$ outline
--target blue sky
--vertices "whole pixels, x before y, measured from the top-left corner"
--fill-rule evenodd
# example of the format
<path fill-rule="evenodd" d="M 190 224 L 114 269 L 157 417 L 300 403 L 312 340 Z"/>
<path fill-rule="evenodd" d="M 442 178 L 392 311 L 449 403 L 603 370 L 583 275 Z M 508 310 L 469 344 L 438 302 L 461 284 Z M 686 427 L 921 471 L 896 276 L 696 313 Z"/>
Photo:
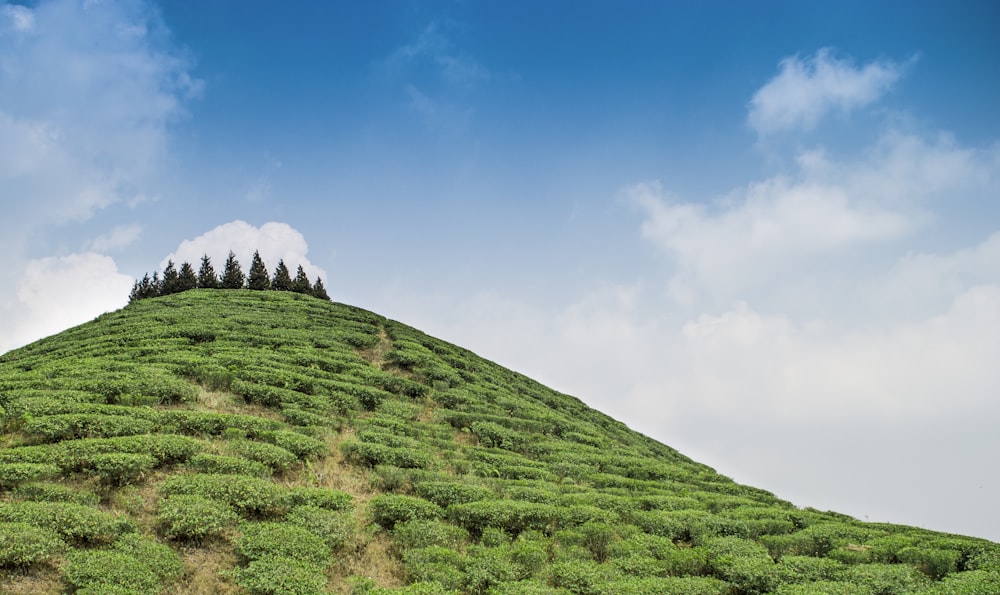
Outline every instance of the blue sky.
<path fill-rule="evenodd" d="M 334 299 L 372 309 L 472 349 L 571 394 L 738 480 L 771 490 L 797 504 L 1000 540 L 996 473 L 1000 340 L 1000 55 L 1000 7 L 994 2 L 439 2 L 303 3 L 45 0 L 0 4 L 0 241 L 8 260 L 8 281 L 0 286 L 0 352 L 122 307 L 134 278 L 176 260 L 260 251 L 270 265 L 283 258 L 321 276 Z"/>

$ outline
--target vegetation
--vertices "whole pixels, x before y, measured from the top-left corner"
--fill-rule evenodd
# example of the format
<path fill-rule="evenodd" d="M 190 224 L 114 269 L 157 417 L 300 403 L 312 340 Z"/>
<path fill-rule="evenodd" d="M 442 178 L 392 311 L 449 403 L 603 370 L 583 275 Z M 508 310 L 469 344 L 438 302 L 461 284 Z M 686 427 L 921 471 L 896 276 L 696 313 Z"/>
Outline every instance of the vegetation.
<path fill-rule="evenodd" d="M 319 298 L 300 266 L 294 278 L 282 261 L 273 275 L 255 265 L 254 281 L 273 290 L 250 290 L 232 254 L 220 279 L 206 256 L 197 272 L 182 262 L 137 283 L 137 297 L 124 309 L 0 357 L 0 593 L 198 593 L 625 594 L 793 594 L 1000 593 L 1000 544 L 910 527 L 862 522 L 840 514 L 796 507 L 765 491 L 736 483 L 571 398 L 393 320 Z"/>
<path fill-rule="evenodd" d="M 289 269 L 282 258 L 275 269 L 273 277 L 269 277 L 266 266 L 258 251 L 254 252 L 249 275 L 245 277 L 234 253 L 230 251 L 220 280 L 209 257 L 203 254 L 199 270 L 196 273 L 191 263 L 183 262 L 179 270 L 173 261 L 169 260 L 162 274 L 154 272 L 152 278 L 146 273 L 142 279 L 135 282 L 129 296 L 130 303 L 143 299 L 164 296 L 196 289 L 240 289 L 290 291 L 309 295 L 326 300 L 330 299 L 319 276 L 312 285 L 303 268 L 299 264 L 295 280 L 291 278 Z"/>

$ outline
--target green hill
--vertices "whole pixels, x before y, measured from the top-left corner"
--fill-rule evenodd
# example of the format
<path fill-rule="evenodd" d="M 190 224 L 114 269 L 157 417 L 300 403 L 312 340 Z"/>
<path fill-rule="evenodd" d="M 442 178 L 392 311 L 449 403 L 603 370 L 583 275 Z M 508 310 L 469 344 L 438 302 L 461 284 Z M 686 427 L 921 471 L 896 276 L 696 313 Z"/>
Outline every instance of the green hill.
<path fill-rule="evenodd" d="M 146 300 L 0 357 L 0 593 L 362 593 L 791 594 L 1000 593 L 1000 544 L 902 526 L 866 523 L 839 514 L 795 507 L 765 491 L 741 485 L 581 403 L 453 345 L 367 311 L 288 292 L 198 290 Z"/>

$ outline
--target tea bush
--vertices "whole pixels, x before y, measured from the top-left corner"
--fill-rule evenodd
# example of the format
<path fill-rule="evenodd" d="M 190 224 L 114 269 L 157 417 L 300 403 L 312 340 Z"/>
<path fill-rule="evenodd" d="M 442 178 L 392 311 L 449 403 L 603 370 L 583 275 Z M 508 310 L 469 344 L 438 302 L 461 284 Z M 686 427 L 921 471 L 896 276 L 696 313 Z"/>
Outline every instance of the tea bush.
<path fill-rule="evenodd" d="M 288 497 L 285 490 L 268 480 L 239 475 L 219 474 L 184 474 L 170 477 L 160 485 L 160 494 L 167 496 L 178 494 L 196 495 L 228 504 L 239 514 L 249 517 L 264 517 L 276 515 L 284 510 L 288 503 Z"/>
<path fill-rule="evenodd" d="M 162 535 L 174 539 L 200 540 L 213 536 L 217 536 L 229 529 L 235 527 L 240 519 L 228 504 L 197 495 L 177 494 L 163 499 L 159 502 L 159 511 L 156 518 Z"/>
<path fill-rule="evenodd" d="M 56 465 L 45 463 L 6 463 L 0 465 L 0 489 L 9 489 L 22 483 L 54 476 L 60 474 L 60 468 Z"/>
<path fill-rule="evenodd" d="M 66 582 L 80 591 L 95 593 L 117 592 L 118 590 L 139 595 L 154 595 L 160 592 L 160 577 L 142 560 L 122 551 L 106 550 L 74 550 L 67 556 L 69 562 L 64 574 Z"/>
<path fill-rule="evenodd" d="M 51 442 L 90 437 L 109 437 L 146 434 L 153 430 L 155 424 L 148 420 L 118 415 L 84 414 L 63 414 L 59 415 L 48 415 L 32 418 L 24 423 L 23 432 L 38 437 L 47 442 Z"/>
<path fill-rule="evenodd" d="M 405 550 L 435 546 L 457 549 L 469 538 L 468 532 L 461 528 L 438 520 L 412 520 L 404 522 L 397 523 L 392 531 L 393 537 L 400 549 Z"/>
<path fill-rule="evenodd" d="M 0 522 L 25 523 L 56 532 L 70 544 L 106 543 L 114 540 L 120 535 L 136 531 L 136 525 L 130 518 L 111 514 L 91 507 L 67 502 L 42 502 L 24 501 L 20 502 L 0 502 Z"/>
<path fill-rule="evenodd" d="M 252 461 L 258 462 L 267 466 L 276 471 L 282 471 L 297 463 L 299 459 L 294 454 L 283 448 L 268 443 L 245 440 L 236 440 L 229 443 L 228 448 L 231 452 Z"/>
<path fill-rule="evenodd" d="M 260 462 L 249 460 L 245 458 L 221 455 L 215 455 L 202 453 L 194 456 L 187 463 L 190 468 L 199 472 L 213 474 L 230 474 L 245 475 L 260 478 L 268 478 L 271 474 L 271 469 Z"/>
<path fill-rule="evenodd" d="M 514 536 L 527 529 L 550 531 L 560 511 L 556 506 L 511 500 L 486 500 L 476 502 L 452 505 L 447 510 L 450 520 L 469 531 L 473 536 L 479 536 L 488 527 L 501 528 Z"/>
<path fill-rule="evenodd" d="M 65 549 L 65 544 L 55 531 L 20 522 L 0 522 L 0 567 L 11 567 L 26 568 L 30 566 L 47 560 L 62 553 Z"/>
<path fill-rule="evenodd" d="M 293 508 L 285 517 L 286 522 L 302 527 L 321 539 L 330 549 L 335 550 L 342 549 L 354 533 L 354 520 L 349 512 L 330 510 L 314 506 L 304 505 Z"/>
<path fill-rule="evenodd" d="M 232 575 L 237 583 L 252 595 L 321 595 L 326 593 L 327 578 L 321 567 L 303 560 L 284 557 L 266 557 L 253 560 L 244 568 L 233 569 Z"/>
<path fill-rule="evenodd" d="M 719 537 L 708 540 L 704 547 L 708 553 L 708 563 L 718 577 L 737 586 L 742 591 L 748 593 L 766 593 L 772 590 L 778 583 L 779 576 L 774 562 L 764 547 L 756 542 L 733 537 Z"/>
<path fill-rule="evenodd" d="M 485 487 L 455 482 L 422 482 L 417 484 L 415 488 L 417 495 L 438 505 L 445 508 L 453 504 L 459 504 L 483 500 L 500 498 L 495 492 Z"/>
<path fill-rule="evenodd" d="M 29 500 L 56 502 L 68 502 L 82 505 L 95 506 L 100 502 L 100 496 L 91 492 L 73 488 L 54 483 L 28 483 L 17 487 L 12 492 L 17 497 Z"/>
<path fill-rule="evenodd" d="M 411 496 L 388 494 L 383 494 L 370 500 L 368 506 L 369 516 L 373 522 L 387 529 L 393 529 L 396 524 L 409 521 L 434 519 L 442 517 L 444 511 L 438 506 L 426 500 Z"/>
<path fill-rule="evenodd" d="M 324 540 L 303 527 L 295 524 L 272 522 L 261 522 L 259 523 L 246 523 L 241 528 L 241 534 L 235 541 L 236 552 L 248 560 L 254 560 L 270 557 L 284 557 L 305 561 L 322 568 L 331 562 L 331 550 Z"/>
<path fill-rule="evenodd" d="M 403 553 L 403 558 L 407 572 L 413 581 L 439 584 L 441 590 L 458 590 L 464 581 L 465 558 L 454 549 L 438 546 L 429 546 L 409 550 Z"/>
<path fill-rule="evenodd" d="M 166 545 L 151 540 L 137 533 L 133 533 L 121 536 L 112 546 L 113 550 L 127 554 L 141 561 L 161 580 L 171 580 L 180 576 L 182 568 L 181 559 L 173 549 Z"/>
<path fill-rule="evenodd" d="M 278 430 L 276 431 L 268 431 L 259 433 L 259 438 L 264 441 L 285 449 L 300 458 L 314 457 L 326 454 L 328 449 L 326 444 L 321 441 L 309 437 L 297 432 L 285 430 Z"/>
<path fill-rule="evenodd" d="M 87 462 L 87 466 L 98 476 L 101 482 L 107 485 L 120 486 L 139 478 L 146 472 L 152 469 L 156 465 L 156 460 L 153 456 L 142 454 L 120 453 L 104 453 L 91 456 Z"/>

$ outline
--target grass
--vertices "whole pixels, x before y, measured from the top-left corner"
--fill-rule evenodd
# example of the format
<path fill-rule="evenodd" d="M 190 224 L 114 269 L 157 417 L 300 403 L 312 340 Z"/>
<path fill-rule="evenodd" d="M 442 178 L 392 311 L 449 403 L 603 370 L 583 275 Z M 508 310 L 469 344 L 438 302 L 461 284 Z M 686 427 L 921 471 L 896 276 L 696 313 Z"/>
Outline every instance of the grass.
<path fill-rule="evenodd" d="M 1000 546 L 984 540 L 901 526 L 865 523 L 840 514 L 797 508 L 768 492 L 737 483 L 565 395 L 405 325 L 363 310 L 287 292 L 197 290 L 139 302 L 0 357 L 0 465 L 10 465 L 0 493 L 0 512 L 42 527 L 53 525 L 54 506 L 21 506 L 32 499 L 67 499 L 66 523 L 104 522 L 102 528 L 66 527 L 66 550 L 26 567 L 0 567 L 0 593 L 72 593 L 65 574 L 74 552 L 111 550 L 135 533 L 174 549 L 183 563 L 180 578 L 161 577 L 158 589 L 165 593 L 246 593 L 281 580 L 305 580 L 304 575 L 266 576 L 273 566 L 264 553 L 257 564 L 236 550 L 244 533 L 255 533 L 263 551 L 284 551 L 252 529 L 291 524 L 296 486 L 334 489 L 351 495 L 345 540 L 338 537 L 323 570 L 328 593 L 403 593 L 417 579 L 425 581 L 412 592 L 509 593 L 614 593 L 691 592 L 720 594 L 847 592 L 863 594 L 963 592 L 963 585 L 1000 585 Z M 239 523 L 198 539 L 168 535 L 156 519 L 162 498 L 191 490 L 239 514 Z M 441 539 L 376 525 L 372 511 L 385 515 L 385 502 L 394 502 L 392 515 L 433 514 L 436 520 L 420 527 L 440 533 Z M 138 470 L 102 482 L 94 465 L 123 453 L 135 458 L 138 449 L 155 449 Z M 237 494 L 212 483 L 213 469 L 248 470 Z M 264 473 L 246 457 L 262 459 L 274 468 Z M 139 431 L 153 435 L 112 436 Z"/>

